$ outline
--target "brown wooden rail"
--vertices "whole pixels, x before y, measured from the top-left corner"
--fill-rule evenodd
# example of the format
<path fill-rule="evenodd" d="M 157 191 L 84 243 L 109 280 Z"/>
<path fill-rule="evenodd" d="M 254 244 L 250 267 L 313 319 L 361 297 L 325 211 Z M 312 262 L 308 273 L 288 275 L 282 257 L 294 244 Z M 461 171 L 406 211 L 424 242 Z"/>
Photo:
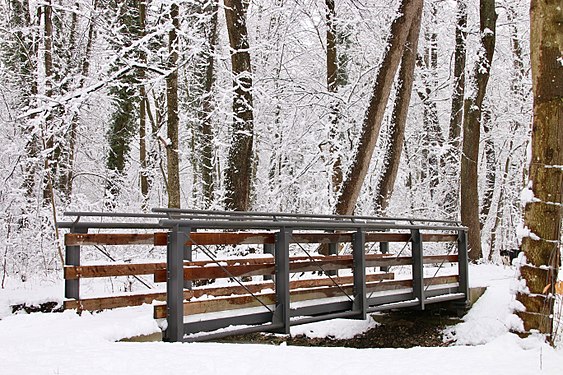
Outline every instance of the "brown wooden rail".
<path fill-rule="evenodd" d="M 248 294 L 223 298 L 195 301 L 188 301 L 184 302 L 184 315 L 200 314 L 246 308 L 259 307 L 263 304 L 270 305 L 276 302 L 275 292 L 255 294 L 254 296 Z M 351 295 L 353 292 L 353 284 L 348 284 L 335 286 L 333 282 L 323 287 L 314 287 L 298 290 L 292 289 L 290 292 L 291 302 L 304 301 L 325 298 L 338 297 L 342 297 L 346 294 Z M 368 280 L 366 289 L 368 293 L 387 291 L 410 288 L 413 286 L 413 280 L 405 280 L 383 281 L 375 282 Z M 424 279 L 424 286 L 434 285 L 432 286 L 457 283 L 460 277 L 456 276 L 444 276 Z M 154 319 L 166 318 L 166 304 L 154 306 Z"/>

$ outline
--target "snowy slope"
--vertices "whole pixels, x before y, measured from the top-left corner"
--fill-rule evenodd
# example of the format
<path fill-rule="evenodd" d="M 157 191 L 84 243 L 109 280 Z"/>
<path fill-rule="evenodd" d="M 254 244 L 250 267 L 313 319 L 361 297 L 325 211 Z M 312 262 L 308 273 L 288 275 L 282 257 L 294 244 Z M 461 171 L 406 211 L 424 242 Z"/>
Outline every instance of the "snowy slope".
<path fill-rule="evenodd" d="M 0 374 L 155 374 L 187 373 L 200 375 L 217 374 L 350 374 L 372 374 L 376 373 L 395 374 L 563 374 L 563 352 L 549 347 L 536 337 L 521 339 L 508 331 L 514 320 L 510 313 L 511 296 L 509 291 L 514 270 L 490 266 L 478 266 L 471 269 L 473 282 L 477 285 L 490 285 L 488 291 L 465 318 L 464 322 L 453 328 L 459 345 L 437 348 L 377 349 L 315 348 L 285 346 L 200 343 L 186 344 L 114 342 L 121 338 L 158 331 L 158 327 L 152 317 L 152 307 L 148 305 L 79 316 L 71 311 L 58 314 L 20 314 L 0 319 Z M 349 325 L 341 320 L 295 328 L 294 333 L 342 336 L 356 333 L 366 329 L 370 322 L 353 322 Z M 14 295 L 3 289 L 0 293 L 0 303 L 4 303 Z M 34 298 L 39 298 L 36 290 Z"/>

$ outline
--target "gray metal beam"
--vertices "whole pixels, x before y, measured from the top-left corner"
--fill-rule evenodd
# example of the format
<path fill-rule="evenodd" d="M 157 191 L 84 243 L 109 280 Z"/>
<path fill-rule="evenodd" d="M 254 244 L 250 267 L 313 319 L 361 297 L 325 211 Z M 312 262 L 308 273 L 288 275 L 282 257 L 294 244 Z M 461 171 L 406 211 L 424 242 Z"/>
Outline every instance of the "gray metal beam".
<path fill-rule="evenodd" d="M 362 228 L 359 228 L 353 235 L 353 262 L 354 298 L 353 309 L 357 314 L 357 319 L 366 320 L 366 315 L 367 304 L 366 297 L 366 280 L 365 257 L 365 234 Z"/>
<path fill-rule="evenodd" d="M 414 222 L 414 221 L 421 222 L 448 223 L 460 224 L 462 222 L 454 220 L 419 218 L 397 217 L 384 217 L 364 216 L 346 215 L 314 214 L 304 214 L 277 212 L 264 212 L 242 211 L 201 210 L 180 209 L 170 208 L 153 208 L 151 212 L 162 213 L 197 214 L 214 215 L 244 216 L 269 217 L 275 220 L 278 218 L 291 218 L 338 219 L 382 221 L 388 220 Z"/>
<path fill-rule="evenodd" d="M 72 266 L 80 266 L 81 260 L 81 246 L 65 246 L 65 265 Z M 80 299 L 80 278 L 72 280 L 65 280 L 65 298 L 74 299 Z M 81 227 L 77 228 L 72 227 L 70 233 L 82 233 L 84 234 L 88 232 L 88 228 Z"/>
<path fill-rule="evenodd" d="M 467 234 L 467 230 L 461 228 L 458 232 L 458 262 L 459 284 L 459 291 L 465 294 L 466 298 L 466 304 L 469 300 L 468 263 L 468 257 Z"/>
<path fill-rule="evenodd" d="M 420 303 L 419 306 L 421 310 L 424 310 L 425 291 L 424 290 L 424 275 L 423 268 L 424 264 L 423 259 L 423 249 L 422 238 L 419 229 L 412 229 L 411 234 L 412 254 L 413 260 L 412 269 L 413 291 L 415 297 L 418 298 Z"/>
<path fill-rule="evenodd" d="M 267 221 L 251 221 L 203 220 L 167 220 L 160 220 L 161 226 L 168 228 L 177 225 L 188 225 L 192 228 L 207 229 L 276 229 L 286 227 L 290 227 L 294 229 L 329 230 L 354 230 L 361 228 L 366 231 L 372 230 L 379 231 L 390 229 L 402 229 L 406 230 L 417 229 L 458 231 L 460 226 L 442 226 L 420 225 L 412 225 L 385 223 L 354 223 L 330 221 L 324 222 L 310 222 L 288 221 L 281 222 Z"/>
<path fill-rule="evenodd" d="M 281 324 L 281 327 L 278 332 L 279 333 L 289 334 L 290 330 L 290 295 L 289 272 L 289 246 L 292 230 L 284 227 L 275 235 L 275 281 L 276 304 L 272 323 L 277 325 Z"/>
<path fill-rule="evenodd" d="M 182 342 L 184 336 L 183 309 L 184 271 L 183 273 L 184 251 L 184 246 L 191 228 L 187 227 L 174 226 L 168 234 L 167 257 L 167 328 L 164 335 L 164 341 L 171 342 Z"/>

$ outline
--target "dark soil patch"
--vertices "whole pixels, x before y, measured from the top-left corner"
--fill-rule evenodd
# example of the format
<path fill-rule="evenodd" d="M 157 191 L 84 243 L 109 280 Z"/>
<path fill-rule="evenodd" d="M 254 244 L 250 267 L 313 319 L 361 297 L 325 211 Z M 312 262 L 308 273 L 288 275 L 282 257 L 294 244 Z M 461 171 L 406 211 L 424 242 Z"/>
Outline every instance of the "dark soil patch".
<path fill-rule="evenodd" d="M 24 311 L 29 314 L 30 313 L 34 313 L 39 312 L 46 313 L 61 312 L 65 309 L 58 302 L 50 301 L 52 302 L 47 302 L 36 305 L 27 305 L 26 303 L 14 305 L 10 306 L 12 310 L 12 314 L 19 312 Z"/>
<path fill-rule="evenodd" d="M 447 346 L 449 344 L 444 342 L 442 333 L 445 328 L 460 322 L 459 318 L 445 311 L 420 311 L 409 310 L 372 315 L 379 325 L 368 331 L 351 339 L 342 340 L 329 337 L 323 338 L 309 338 L 303 335 L 291 336 L 285 336 L 259 333 L 253 334 L 233 336 L 220 341 L 225 342 L 258 343 L 278 345 L 282 343 L 289 345 L 319 347 L 381 348 L 409 348 L 418 346 L 429 347 Z"/>

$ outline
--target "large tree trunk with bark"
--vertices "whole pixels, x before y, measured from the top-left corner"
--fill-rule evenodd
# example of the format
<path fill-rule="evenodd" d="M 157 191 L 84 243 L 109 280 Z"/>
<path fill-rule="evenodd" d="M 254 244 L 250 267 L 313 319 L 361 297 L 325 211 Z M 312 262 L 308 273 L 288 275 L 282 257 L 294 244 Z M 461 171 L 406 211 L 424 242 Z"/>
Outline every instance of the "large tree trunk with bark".
<path fill-rule="evenodd" d="M 533 96 L 532 152 L 529 170 L 529 182 L 530 196 L 525 206 L 524 224 L 529 234 L 522 239 L 521 249 L 526 257 L 526 263 L 520 267 L 521 279 L 525 280 L 527 289 L 519 292 L 516 298 L 525 306 L 525 310 L 517 314 L 523 319 L 525 331 L 536 330 L 548 335 L 549 340 L 553 343 L 553 311 L 555 290 L 561 255 L 561 230 L 563 210 L 563 69 L 560 58 L 563 53 L 563 40 L 561 36 L 561 21 L 563 14 L 559 1 L 547 0 L 531 0 L 531 57 Z"/>
<path fill-rule="evenodd" d="M 384 158 L 382 176 L 378 183 L 376 190 L 377 194 L 375 204 L 380 213 L 384 213 L 388 206 L 389 200 L 392 194 L 399 167 L 404 141 L 407 118 L 414 79 L 414 72 L 416 64 L 417 53 L 422 11 L 422 7 L 420 7 L 419 12 L 413 21 L 410 29 L 401 62 L 398 78 L 398 86 L 397 93 L 390 125 L 390 136 L 388 149 Z"/>
<path fill-rule="evenodd" d="M 225 184 L 226 192 L 225 203 L 227 209 L 247 211 L 250 207 L 253 160 L 253 108 L 252 85 L 252 73 L 249 50 L 248 33 L 246 23 L 246 15 L 248 7 L 248 0 L 225 0 L 225 15 L 231 50 L 231 63 L 234 94 L 233 103 L 232 143 L 230 148 L 225 176 Z"/>
<path fill-rule="evenodd" d="M 495 0 L 480 0 L 480 23 L 481 43 L 478 56 L 474 69 L 475 92 L 465 100 L 464 107 L 463 132 L 463 152 L 461 158 L 461 218 L 464 225 L 468 227 L 469 258 L 474 261 L 482 258 L 479 210 L 478 177 L 479 151 L 482 106 L 490 74 L 490 70 L 494 52 L 496 35 L 496 23 Z"/>
<path fill-rule="evenodd" d="M 178 54 L 178 42 L 177 31 L 179 28 L 179 6 L 174 3 L 170 5 L 170 16 L 173 26 L 168 33 L 169 53 L 168 67 L 172 70 L 166 79 L 167 119 L 167 135 L 168 139 L 167 150 L 167 176 L 168 208 L 180 208 L 180 190 L 179 167 L 179 140 L 178 129 L 179 125 L 178 106 L 178 72 L 177 68 Z"/>
<path fill-rule="evenodd" d="M 395 75 L 399 66 L 411 25 L 423 4 L 423 0 L 403 0 L 399 7 L 399 16 L 393 21 L 387 48 L 375 82 L 374 89 L 363 124 L 355 158 L 342 186 L 342 192 L 338 199 L 335 209 L 337 214 L 346 215 L 352 214 L 370 165 L 370 161 L 376 144 L 385 110 Z"/>

